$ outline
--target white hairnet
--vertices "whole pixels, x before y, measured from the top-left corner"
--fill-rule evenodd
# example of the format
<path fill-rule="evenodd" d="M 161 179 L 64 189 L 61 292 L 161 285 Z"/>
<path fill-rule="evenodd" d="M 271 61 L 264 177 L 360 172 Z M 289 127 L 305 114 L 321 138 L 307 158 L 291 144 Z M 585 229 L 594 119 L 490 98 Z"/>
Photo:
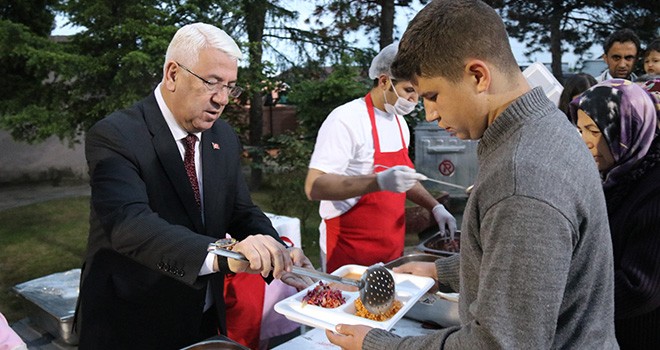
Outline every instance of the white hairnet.
<path fill-rule="evenodd" d="M 369 70 L 369 78 L 374 79 L 378 78 L 381 74 L 385 74 L 390 77 L 392 77 L 391 70 L 391 65 L 394 60 L 398 50 L 398 43 L 392 43 L 381 50 L 374 58 L 371 63 Z"/>

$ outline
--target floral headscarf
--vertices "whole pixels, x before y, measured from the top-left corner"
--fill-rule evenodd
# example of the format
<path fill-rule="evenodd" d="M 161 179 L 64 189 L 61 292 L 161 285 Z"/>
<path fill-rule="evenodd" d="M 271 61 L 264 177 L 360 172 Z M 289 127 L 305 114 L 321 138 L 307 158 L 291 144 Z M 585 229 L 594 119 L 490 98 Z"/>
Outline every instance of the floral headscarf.
<path fill-rule="evenodd" d="M 614 165 L 605 175 L 603 185 L 606 190 L 616 184 L 620 178 L 633 168 L 637 162 L 645 156 L 658 132 L 658 121 L 660 117 L 660 112 L 655 107 L 656 103 L 655 98 L 639 85 L 623 79 L 611 79 L 595 85 L 571 101 L 569 108 L 571 118 L 576 124 L 578 108 L 592 118 L 602 133 L 608 145 L 614 160 Z"/>
<path fill-rule="evenodd" d="M 656 75 L 655 77 L 643 82 L 638 83 L 642 86 L 642 87 L 655 97 L 656 107 L 656 109 L 660 110 L 660 76 Z"/>

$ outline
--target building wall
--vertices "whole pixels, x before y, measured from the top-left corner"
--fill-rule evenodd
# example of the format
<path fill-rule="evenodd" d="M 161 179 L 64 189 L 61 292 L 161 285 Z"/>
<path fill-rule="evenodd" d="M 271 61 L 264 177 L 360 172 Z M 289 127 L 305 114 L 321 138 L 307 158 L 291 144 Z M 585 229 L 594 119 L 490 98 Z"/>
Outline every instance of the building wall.
<path fill-rule="evenodd" d="M 39 144 L 30 144 L 23 142 L 15 141 L 7 131 L 0 130 L 0 185 L 27 182 L 50 181 L 56 184 L 62 181 L 72 180 L 87 181 L 88 176 L 83 144 L 77 144 L 72 148 L 66 143 L 61 142 L 57 137 L 51 137 Z M 278 105 L 273 107 L 263 106 L 263 122 L 264 134 L 276 136 L 288 130 L 294 130 L 297 124 L 295 108 L 291 106 Z"/>
<path fill-rule="evenodd" d="M 12 183 L 44 181 L 50 181 L 56 184 L 65 180 L 86 180 L 88 177 L 83 145 L 77 144 L 72 148 L 55 137 L 51 137 L 39 144 L 30 144 L 14 140 L 7 131 L 0 130 L 0 185 Z"/>

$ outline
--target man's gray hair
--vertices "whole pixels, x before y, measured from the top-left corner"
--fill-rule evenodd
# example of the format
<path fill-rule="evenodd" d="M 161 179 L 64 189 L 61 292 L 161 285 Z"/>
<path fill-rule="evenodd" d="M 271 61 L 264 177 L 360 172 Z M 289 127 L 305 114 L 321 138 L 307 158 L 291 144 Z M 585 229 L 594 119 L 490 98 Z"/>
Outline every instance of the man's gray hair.
<path fill-rule="evenodd" d="M 201 50 L 205 48 L 215 48 L 238 60 L 243 56 L 236 42 L 224 31 L 212 25 L 201 23 L 194 23 L 183 26 L 176 32 L 169 45 L 166 54 L 164 66 L 171 60 L 180 61 L 184 64 L 192 66 L 196 64 Z"/>

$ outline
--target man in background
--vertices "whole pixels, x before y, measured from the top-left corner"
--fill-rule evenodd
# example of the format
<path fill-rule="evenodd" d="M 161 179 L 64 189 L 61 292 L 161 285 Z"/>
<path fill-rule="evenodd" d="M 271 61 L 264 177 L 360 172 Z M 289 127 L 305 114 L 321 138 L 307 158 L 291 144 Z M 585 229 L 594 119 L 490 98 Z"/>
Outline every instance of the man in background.
<path fill-rule="evenodd" d="M 395 78 L 391 72 L 390 66 L 397 52 L 398 42 L 384 48 L 373 60 L 369 70 L 369 76 L 373 81 L 373 87 L 364 98 L 356 99 L 334 109 L 324 122 L 319 131 L 305 184 L 305 192 L 310 200 L 321 200 L 319 212 L 323 220 L 319 228 L 322 263 L 326 271 L 331 272 L 347 264 L 371 265 L 375 263 L 394 260 L 403 254 L 405 235 L 405 204 L 406 198 L 430 211 L 444 234 L 447 229 L 452 236 L 456 228 L 456 219 L 417 181 L 427 179 L 424 175 L 416 173 L 408 154 L 410 132 L 403 116 L 412 112 L 418 101 L 418 94 L 409 81 Z"/>
<path fill-rule="evenodd" d="M 637 35 L 631 29 L 621 29 L 611 34 L 607 39 L 603 46 L 604 50 L 603 59 L 608 67 L 603 73 L 595 78 L 599 82 L 615 78 L 625 79 L 633 81 L 638 77 L 633 72 L 640 50 L 640 41 Z"/>

